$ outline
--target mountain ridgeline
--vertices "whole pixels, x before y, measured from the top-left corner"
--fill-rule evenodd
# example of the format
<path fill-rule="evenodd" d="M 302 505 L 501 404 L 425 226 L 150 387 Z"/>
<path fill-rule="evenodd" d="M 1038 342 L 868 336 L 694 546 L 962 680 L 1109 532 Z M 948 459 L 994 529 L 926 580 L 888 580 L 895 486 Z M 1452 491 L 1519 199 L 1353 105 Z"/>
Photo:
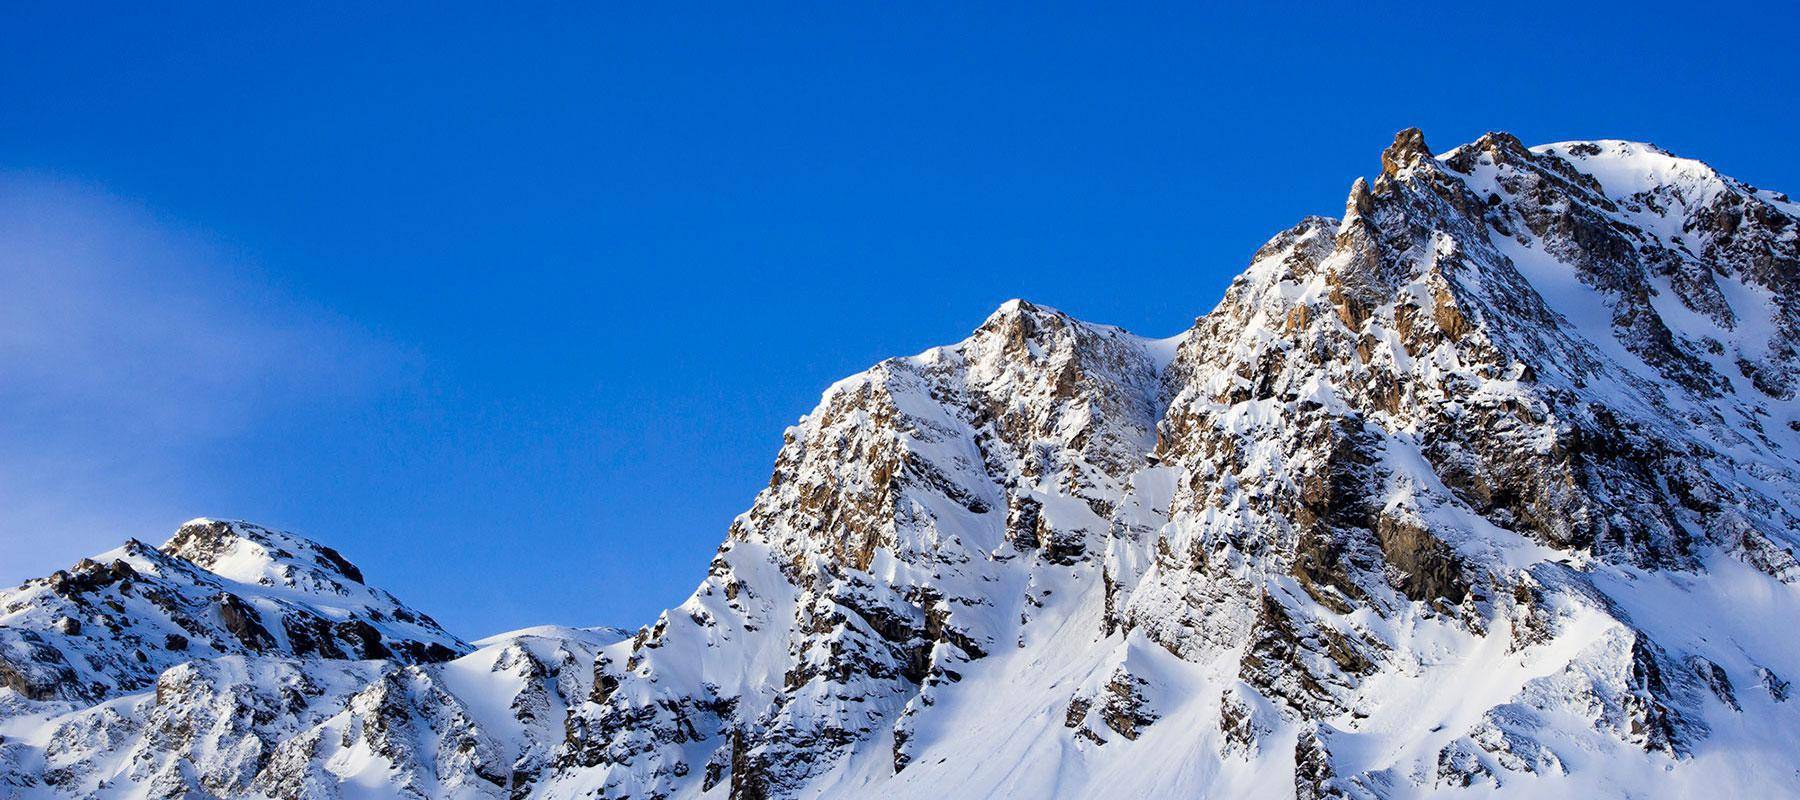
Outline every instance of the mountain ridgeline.
<path fill-rule="evenodd" d="M 1309 217 L 1261 247 L 1215 309 L 1178 336 L 1151 340 L 1020 300 L 1006 303 L 961 343 L 883 362 L 828 388 L 817 408 L 786 432 L 769 485 L 735 521 L 692 597 L 639 630 L 536 628 L 469 643 L 375 587 L 334 549 L 243 522 L 193 521 L 160 548 L 136 542 L 0 594 L 0 798 L 771 798 L 1632 796 L 1800 796 L 1800 706 L 1789 685 L 1800 669 L 1800 559 L 1800 205 L 1644 143 L 1599 140 L 1530 147 L 1499 133 L 1437 155 L 1410 129 L 1382 154 L 1380 176 L 1353 184 L 1341 218 Z"/>

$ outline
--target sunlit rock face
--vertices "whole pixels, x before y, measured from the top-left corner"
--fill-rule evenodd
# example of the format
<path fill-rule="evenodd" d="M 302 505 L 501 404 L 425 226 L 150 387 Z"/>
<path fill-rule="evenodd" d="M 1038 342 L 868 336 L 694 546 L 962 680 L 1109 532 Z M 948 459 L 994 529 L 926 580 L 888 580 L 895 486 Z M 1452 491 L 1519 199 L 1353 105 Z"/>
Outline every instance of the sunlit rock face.
<path fill-rule="evenodd" d="M 1800 641 L 1783 622 L 1800 617 L 1800 399 L 1800 205 L 1645 144 L 1605 140 L 1529 147 L 1502 133 L 1438 154 L 1412 129 L 1381 155 L 1379 176 L 1352 184 L 1341 218 L 1309 217 L 1265 244 L 1216 308 L 1174 338 L 1148 339 L 1023 301 L 1007 302 L 961 343 L 881 363 L 828 388 L 818 407 L 787 431 L 769 485 L 734 523 L 694 595 L 639 630 L 536 628 L 469 644 L 377 588 L 334 549 L 245 523 L 194 521 L 158 549 L 137 542 L 0 595 L 0 797 L 1285 797 L 1799 795 L 1800 703 L 1790 703 Z"/>

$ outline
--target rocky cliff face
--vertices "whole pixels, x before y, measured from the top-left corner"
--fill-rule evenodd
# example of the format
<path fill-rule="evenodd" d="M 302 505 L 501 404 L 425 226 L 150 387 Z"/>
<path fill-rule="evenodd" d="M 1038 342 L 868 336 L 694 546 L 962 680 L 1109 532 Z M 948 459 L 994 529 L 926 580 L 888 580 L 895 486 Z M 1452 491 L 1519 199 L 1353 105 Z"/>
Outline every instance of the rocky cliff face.
<path fill-rule="evenodd" d="M 0 597 L 0 796 L 732 797 L 1262 796 L 1400 798 L 1461 789 L 1490 796 L 1675 796 L 1702 788 L 1751 796 L 1800 795 L 1790 744 L 1800 733 L 1788 680 L 1800 671 L 1800 641 L 1780 624 L 1800 611 L 1800 406 L 1793 381 L 1800 337 L 1800 206 L 1645 144 L 1601 140 L 1530 148 L 1500 133 L 1436 156 L 1409 130 L 1382 155 L 1380 176 L 1353 185 L 1342 219 L 1310 218 L 1270 240 L 1213 311 L 1173 339 L 1150 340 L 1014 300 L 961 343 L 886 362 L 829 388 L 817 409 L 788 431 L 769 485 L 734 525 L 693 597 L 634 634 L 545 629 L 467 645 L 374 588 L 331 549 L 241 523 L 192 523 L 160 550 L 134 544 Z"/>

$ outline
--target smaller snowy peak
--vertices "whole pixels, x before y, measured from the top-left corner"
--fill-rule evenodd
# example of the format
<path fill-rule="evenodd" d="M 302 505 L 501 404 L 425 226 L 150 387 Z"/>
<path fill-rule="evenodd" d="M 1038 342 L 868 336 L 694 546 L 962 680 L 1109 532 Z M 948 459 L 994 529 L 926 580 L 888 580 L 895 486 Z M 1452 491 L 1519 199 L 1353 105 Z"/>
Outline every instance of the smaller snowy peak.
<path fill-rule="evenodd" d="M 1000 351 L 1013 356 L 1039 354 L 1030 344 L 1047 335 L 1073 339 L 1082 344 L 1104 342 L 1107 346 L 1135 350 L 1146 356 L 1158 373 L 1166 367 L 1185 332 L 1165 338 L 1152 338 L 1136 334 L 1122 327 L 1084 320 L 1053 307 L 1016 298 L 1005 302 L 986 318 L 967 340 L 945 350 L 996 349 L 986 346 L 997 340 L 1001 341 Z"/>
<path fill-rule="evenodd" d="M 1721 258 L 1728 262 L 1741 261 L 1744 254 L 1734 250 L 1780 251 L 1791 247 L 1796 238 L 1793 222 L 1800 210 L 1785 194 L 1761 190 L 1721 173 L 1702 161 L 1678 156 L 1652 144 L 1618 140 L 1560 142 L 1531 149 L 1533 153 L 1558 159 L 1597 182 L 1607 197 L 1619 206 L 1626 220 L 1703 259 Z"/>
<path fill-rule="evenodd" d="M 1058 310 L 1046 307 L 1041 307 L 1019 298 L 1013 298 L 1004 302 L 984 320 L 983 327 L 997 321 L 1022 315 L 1044 313 L 1061 314 Z"/>
<path fill-rule="evenodd" d="M 391 660 L 406 664 L 445 661 L 473 649 L 425 614 L 412 610 L 385 591 L 361 583 L 361 572 L 333 550 L 300 537 L 242 522 L 198 520 L 183 525 L 162 549 L 131 539 L 120 547 L 0 593 L 0 718 L 20 710 L 20 701 L 95 701 L 146 688 L 168 668 L 193 659 L 240 655 L 333 660 Z"/>
<path fill-rule="evenodd" d="M 632 638 L 634 632 L 620 627 L 604 626 L 573 627 L 561 625 L 548 624 L 528 627 L 496 634 L 477 640 L 473 644 L 479 648 L 508 645 L 518 641 L 530 639 L 575 642 L 594 647 L 602 647 Z"/>
<path fill-rule="evenodd" d="M 186 523 L 158 550 L 228 581 L 257 589 L 246 592 L 293 601 L 313 607 L 332 619 L 363 617 L 386 621 L 396 635 L 421 641 L 440 641 L 460 651 L 467 646 L 446 633 L 429 616 L 412 611 L 386 591 L 365 583 L 362 571 L 333 548 L 290 532 L 276 530 L 245 521 L 202 518 Z"/>
<path fill-rule="evenodd" d="M 987 520 L 1034 519 L 1038 493 L 1064 494 L 1099 508 L 1155 446 L 1155 422 L 1165 402 L 1161 373 L 1175 355 L 1175 342 L 1143 339 L 1118 328 L 1084 322 L 1047 306 L 1015 299 L 1002 305 L 964 340 L 910 357 L 886 360 L 829 388 L 818 406 L 787 432 L 769 486 L 732 526 L 732 539 L 770 545 L 791 564 L 808 554 L 863 570 L 883 547 L 906 564 L 937 560 L 959 563 L 998 546 Z M 955 527 L 895 522 L 896 515 L 926 517 L 928 512 L 956 519 Z M 1103 518 L 1087 527 L 1103 532 Z"/>
<path fill-rule="evenodd" d="M 1127 391 L 1151 396 L 1154 405 L 1159 375 L 1168 367 L 1187 331 L 1161 339 L 1143 337 L 1117 326 L 1083 320 L 1049 305 L 1013 298 L 996 307 L 965 339 L 905 357 L 889 358 L 865 370 L 834 382 L 823 391 L 818 407 L 800 421 L 800 427 L 837 404 L 874 394 L 885 397 L 911 395 L 947 378 L 986 394 L 1008 395 L 1018 382 L 1034 383 L 1048 379 L 1061 397 L 1074 390 L 1074 383 L 1091 375 L 1099 380 L 1134 384 Z M 891 397 L 904 405 L 906 397 Z"/>
<path fill-rule="evenodd" d="M 973 335 L 978 336 L 984 332 L 1021 324 L 1072 326 L 1103 335 L 1122 336 L 1145 342 L 1156 342 L 1161 340 L 1146 338 L 1119 326 L 1083 320 L 1062 310 L 1045 304 L 1014 298 L 1003 303 L 984 319 Z"/>
<path fill-rule="evenodd" d="M 1665 188 L 1683 189 L 1694 188 L 1716 191 L 1725 189 L 1731 181 L 1703 162 L 1677 156 L 1651 143 L 1621 140 L 1560 141 L 1530 148 L 1532 153 L 1556 157 L 1597 180 L 1610 198 L 1620 201 L 1647 191 Z"/>
<path fill-rule="evenodd" d="M 1007 301 L 985 319 L 965 341 L 949 348 L 967 355 L 976 352 L 988 355 L 991 362 L 1026 363 L 1044 361 L 1059 344 L 1069 340 L 1090 327 L 1060 310 L 1015 299 Z"/>
<path fill-rule="evenodd" d="M 1003 348 L 1008 355 L 1017 356 L 1037 353 L 1028 346 L 1044 335 L 1054 335 L 1061 333 L 1090 332 L 1105 335 L 1123 335 L 1133 339 L 1137 338 L 1117 327 L 1086 322 L 1056 308 L 1015 298 L 1005 302 L 986 318 L 964 342 L 954 347 L 963 349 L 997 339 L 1003 340 Z"/>
<path fill-rule="evenodd" d="M 1649 143 L 1618 140 L 1571 141 L 1526 148 L 1508 134 L 1489 134 L 1440 160 L 1482 203 L 1470 216 L 1485 223 L 1484 237 L 1569 327 L 1633 377 L 1677 387 L 1703 400 L 1731 396 L 1751 417 L 1786 413 L 1763 405 L 1794 399 L 1794 366 L 1800 363 L 1800 220 L 1781 196 L 1755 189 L 1697 160 L 1682 158 Z"/>
<path fill-rule="evenodd" d="M 1158 340 L 1141 337 L 1115 326 L 1086 322 L 1048 306 L 1013 299 L 996 311 L 967 339 L 949 349 L 960 366 L 957 382 L 978 398 L 972 422 L 997 421 L 996 433 L 1023 452 L 1048 441 L 1072 446 L 1114 478 L 1135 467 L 1154 443 L 1154 422 L 1164 403 L 1161 376 L 1174 356 L 1180 337 Z"/>
<path fill-rule="evenodd" d="M 230 521 L 199 518 L 183 524 L 160 549 L 167 554 L 187 560 L 217 575 L 241 582 L 269 586 L 327 585 L 346 580 L 359 584 L 364 580 L 361 571 L 332 548 L 286 533 L 276 531 L 243 521 Z"/>

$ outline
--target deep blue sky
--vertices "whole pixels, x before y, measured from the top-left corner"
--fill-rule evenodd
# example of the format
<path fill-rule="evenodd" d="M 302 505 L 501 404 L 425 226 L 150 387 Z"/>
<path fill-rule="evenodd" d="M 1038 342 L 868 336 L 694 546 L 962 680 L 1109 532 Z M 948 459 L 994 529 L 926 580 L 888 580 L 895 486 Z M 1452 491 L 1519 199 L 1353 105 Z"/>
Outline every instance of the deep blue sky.
<path fill-rule="evenodd" d="M 1378 170 L 1377 155 L 1398 128 L 1418 124 L 1439 149 L 1503 128 L 1531 142 L 1602 137 L 1649 139 L 1759 185 L 1800 192 L 1794 13 L 1781 5 L 1475 6 L 1468 13 L 1350 4 L 1109 14 L 1048 3 L 977 12 L 952 5 L 804 6 L 765 16 L 705 5 L 667 11 L 589 3 L 504 13 L 491 6 L 321 7 L 76 10 L 47 2 L 0 11 L 0 547 L 0 583 L 47 572 L 133 536 L 158 541 L 192 515 L 245 517 L 335 544 L 379 583 L 470 637 L 539 622 L 639 625 L 690 592 L 728 524 L 764 483 L 782 432 L 830 382 L 883 358 L 958 340 L 1007 297 L 1022 296 L 1145 333 L 1171 335 L 1206 311 L 1261 241 L 1308 213 L 1339 214 L 1350 181 Z"/>

